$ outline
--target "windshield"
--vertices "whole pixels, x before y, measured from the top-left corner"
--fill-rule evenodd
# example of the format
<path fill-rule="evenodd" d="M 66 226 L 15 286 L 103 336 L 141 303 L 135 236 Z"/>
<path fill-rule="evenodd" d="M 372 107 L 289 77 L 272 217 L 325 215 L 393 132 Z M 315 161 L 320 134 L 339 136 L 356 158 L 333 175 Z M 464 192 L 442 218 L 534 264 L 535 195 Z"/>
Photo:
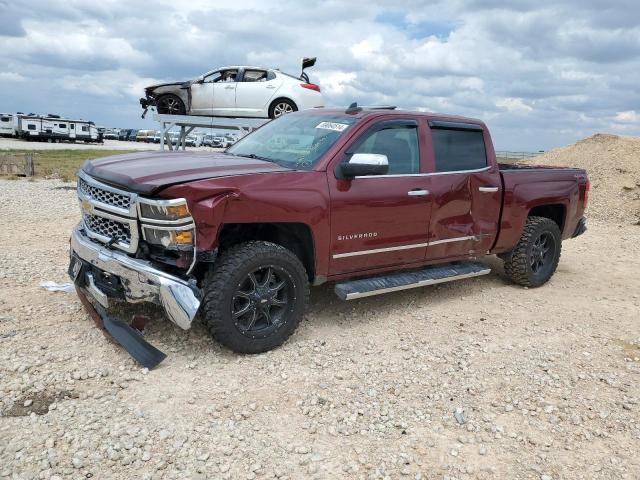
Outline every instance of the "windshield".
<path fill-rule="evenodd" d="M 356 119 L 339 115 L 321 115 L 289 114 L 272 121 L 245 137 L 226 151 L 230 154 L 274 162 L 286 168 L 310 170 L 322 156 L 348 129 Z"/>

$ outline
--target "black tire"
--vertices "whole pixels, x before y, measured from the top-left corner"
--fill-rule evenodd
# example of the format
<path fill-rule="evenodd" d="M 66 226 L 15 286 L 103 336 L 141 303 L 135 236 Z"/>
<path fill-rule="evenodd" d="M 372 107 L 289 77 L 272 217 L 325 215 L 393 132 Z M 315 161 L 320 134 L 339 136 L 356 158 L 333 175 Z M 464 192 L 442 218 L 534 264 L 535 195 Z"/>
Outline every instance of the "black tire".
<path fill-rule="evenodd" d="M 544 217 L 532 216 L 527 219 L 523 233 L 517 245 L 511 253 L 503 256 L 505 272 L 513 282 L 528 287 L 538 287 L 544 284 L 552 277 L 556 270 L 561 254 L 561 232 L 555 221 Z"/>
<path fill-rule="evenodd" d="M 296 329 L 303 318 L 309 295 L 309 285 L 306 271 L 299 259 L 290 251 L 279 245 L 263 241 L 250 241 L 232 247 L 221 255 L 213 267 L 205 276 L 203 284 L 203 301 L 201 307 L 201 317 L 210 334 L 223 345 L 237 353 L 261 353 L 280 346 Z M 280 282 L 285 284 L 276 290 Z"/>
<path fill-rule="evenodd" d="M 288 113 L 296 112 L 298 109 L 294 102 L 287 99 L 281 98 L 277 99 L 270 105 L 268 113 L 269 113 L 269 118 L 273 119 Z"/>
<path fill-rule="evenodd" d="M 184 103 L 177 95 L 171 94 L 166 94 L 159 96 L 156 102 L 156 109 L 159 114 L 182 115 L 186 115 L 186 109 Z"/>

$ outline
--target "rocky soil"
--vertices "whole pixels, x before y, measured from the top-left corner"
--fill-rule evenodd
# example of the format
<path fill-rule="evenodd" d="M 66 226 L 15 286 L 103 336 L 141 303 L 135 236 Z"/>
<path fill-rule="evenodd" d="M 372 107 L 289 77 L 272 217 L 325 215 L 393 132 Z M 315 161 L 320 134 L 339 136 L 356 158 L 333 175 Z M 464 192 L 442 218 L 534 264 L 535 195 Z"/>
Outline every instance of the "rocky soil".
<path fill-rule="evenodd" d="M 586 235 L 566 243 L 558 271 L 548 286 L 527 290 L 508 283 L 498 259 L 486 260 L 495 270 L 490 276 L 345 303 L 338 300 L 327 285 L 312 290 L 310 310 L 299 330 L 283 347 L 263 355 L 241 356 L 228 352 L 209 339 L 200 325 L 187 333 L 162 320 L 148 326 L 147 339 L 169 355 L 153 372 L 142 369 L 119 347 L 107 341 L 84 312 L 74 294 L 47 292 L 38 285 L 45 280 L 66 281 L 68 233 L 79 217 L 73 186 L 50 180 L 33 182 L 0 180 L 0 478 L 201 479 L 334 479 L 338 478 L 485 479 L 638 479 L 640 472 L 640 228 L 623 221 L 611 224 L 593 220 Z M 593 212 L 600 212 L 598 192 L 606 188 L 605 176 L 593 196 Z"/>
<path fill-rule="evenodd" d="M 591 183 L 591 200 L 590 217 L 601 220 L 640 225 L 640 137 L 631 137 L 606 134 L 596 134 L 572 145 L 552 150 L 541 156 L 534 157 L 529 163 L 578 167 L 588 170 Z"/>

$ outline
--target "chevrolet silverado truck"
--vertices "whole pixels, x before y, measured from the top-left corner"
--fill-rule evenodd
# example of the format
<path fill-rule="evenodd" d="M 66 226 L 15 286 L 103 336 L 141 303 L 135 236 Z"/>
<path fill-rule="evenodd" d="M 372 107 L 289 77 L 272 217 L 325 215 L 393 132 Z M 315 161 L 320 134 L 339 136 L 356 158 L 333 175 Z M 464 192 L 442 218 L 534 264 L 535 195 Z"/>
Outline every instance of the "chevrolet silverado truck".
<path fill-rule="evenodd" d="M 216 340 L 237 353 L 259 353 L 280 346 L 295 330 L 304 316 L 310 286 L 334 281 L 336 295 L 345 300 L 488 274 L 491 270 L 477 259 L 493 254 L 503 259 L 505 272 L 515 284 L 538 288 L 551 278 L 559 262 L 562 242 L 586 231 L 584 214 L 588 199 L 589 183 L 586 171 L 573 168 L 497 164 L 490 132 L 481 120 L 384 108 L 361 108 L 354 104 L 347 109 L 315 109 L 293 113 L 269 122 L 223 152 L 140 152 L 87 161 L 79 172 L 77 190 L 83 218 L 72 232 L 70 274 L 85 305 L 104 320 L 107 328 L 125 347 L 139 341 L 125 321 L 111 318 L 108 307 L 118 302 L 151 302 L 162 306 L 169 320 L 187 330 L 198 317 Z"/>

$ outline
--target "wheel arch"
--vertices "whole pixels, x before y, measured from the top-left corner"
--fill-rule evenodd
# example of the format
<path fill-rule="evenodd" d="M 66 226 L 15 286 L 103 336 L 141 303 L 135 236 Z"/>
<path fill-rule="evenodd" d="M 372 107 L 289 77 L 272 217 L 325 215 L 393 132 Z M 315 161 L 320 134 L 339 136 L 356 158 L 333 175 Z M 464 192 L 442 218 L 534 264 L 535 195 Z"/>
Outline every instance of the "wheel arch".
<path fill-rule="evenodd" d="M 288 96 L 284 95 L 278 95 L 277 97 L 270 101 L 268 108 L 269 113 L 270 112 L 272 107 L 279 101 L 285 100 L 291 102 L 295 107 L 297 111 L 299 109 L 296 101 L 292 98 Z"/>
<path fill-rule="evenodd" d="M 551 204 L 545 204 L 532 207 L 528 212 L 527 217 L 537 216 L 540 217 L 544 217 L 554 221 L 558 226 L 562 233 L 564 230 L 566 218 L 566 207 L 564 204 L 556 203 Z"/>
<path fill-rule="evenodd" d="M 303 223 L 292 223 L 286 222 L 272 223 L 234 223 L 224 224 L 220 230 L 218 237 L 218 252 L 221 253 L 234 245 L 248 241 L 255 240 L 267 241 L 280 245 L 294 253 L 303 265 L 311 282 L 315 280 L 315 249 L 312 231 L 308 225 Z"/>

